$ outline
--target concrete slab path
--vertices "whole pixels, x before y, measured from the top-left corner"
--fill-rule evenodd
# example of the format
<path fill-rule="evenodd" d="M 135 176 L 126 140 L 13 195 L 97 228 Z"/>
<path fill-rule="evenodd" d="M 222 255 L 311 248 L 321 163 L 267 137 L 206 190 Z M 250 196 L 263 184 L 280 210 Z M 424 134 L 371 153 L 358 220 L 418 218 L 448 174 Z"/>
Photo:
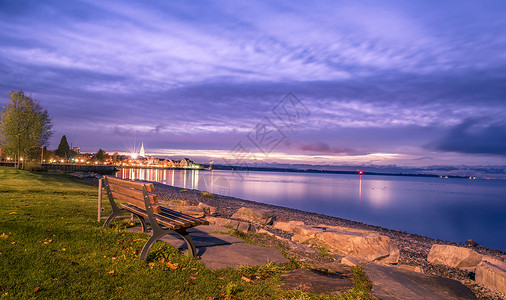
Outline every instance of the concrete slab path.
<path fill-rule="evenodd" d="M 214 225 L 206 225 L 204 226 L 197 226 L 190 229 L 188 231 L 197 249 L 197 256 L 199 256 L 202 263 L 209 269 L 234 268 L 244 265 L 252 266 L 255 265 L 264 265 L 270 263 L 284 263 L 289 262 L 278 249 L 263 247 L 246 243 L 241 239 L 225 234 L 217 233 L 217 231 L 229 231 L 225 227 Z M 181 250 L 186 249 L 186 244 L 182 238 L 176 235 L 165 235 L 161 240 L 168 243 Z M 130 232 L 141 232 L 140 226 L 127 229 Z"/>

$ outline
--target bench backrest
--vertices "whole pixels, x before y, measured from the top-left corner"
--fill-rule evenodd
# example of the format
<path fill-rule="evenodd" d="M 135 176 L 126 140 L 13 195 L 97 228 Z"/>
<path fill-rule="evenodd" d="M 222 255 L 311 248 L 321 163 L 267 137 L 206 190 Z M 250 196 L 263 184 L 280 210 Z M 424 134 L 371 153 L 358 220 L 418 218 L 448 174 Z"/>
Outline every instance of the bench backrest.
<path fill-rule="evenodd" d="M 150 203 L 154 204 L 158 202 L 157 196 L 150 193 L 154 192 L 154 187 L 153 183 L 141 183 L 128 180 L 125 180 L 107 176 L 104 176 L 106 183 L 106 188 L 108 188 L 113 198 L 119 200 L 124 201 L 132 205 L 136 206 L 145 210 L 146 209 L 144 199 L 143 187 L 145 187 Z M 159 213 L 162 211 L 158 205 L 150 205 L 154 213 Z"/>

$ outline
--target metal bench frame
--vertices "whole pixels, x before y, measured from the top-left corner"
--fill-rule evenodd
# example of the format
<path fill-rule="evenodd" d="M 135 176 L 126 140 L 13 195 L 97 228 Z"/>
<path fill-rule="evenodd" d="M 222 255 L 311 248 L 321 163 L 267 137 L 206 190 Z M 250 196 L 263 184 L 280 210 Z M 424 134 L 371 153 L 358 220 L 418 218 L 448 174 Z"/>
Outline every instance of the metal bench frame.
<path fill-rule="evenodd" d="M 132 213 L 140 220 L 142 231 L 147 234 L 148 230 L 145 218 L 147 218 L 152 230 L 152 234 L 142 249 L 139 260 L 146 260 L 149 252 L 154 243 L 165 235 L 168 234 L 178 234 L 184 239 L 193 257 L 196 257 L 196 248 L 190 236 L 185 229 L 200 225 L 206 225 L 210 223 L 208 221 L 202 220 L 165 208 L 160 207 L 162 212 L 159 214 L 155 214 L 152 208 L 152 204 L 148 196 L 146 185 L 142 183 L 142 192 L 146 209 L 127 203 L 122 203 L 120 208 L 116 203 L 112 194 L 107 177 L 104 176 L 105 187 L 107 192 L 108 198 L 112 208 L 112 212 L 103 225 L 103 230 L 108 230 L 113 219 L 125 213 Z M 181 217 L 195 221 L 188 226 L 174 226 L 170 221 Z"/>

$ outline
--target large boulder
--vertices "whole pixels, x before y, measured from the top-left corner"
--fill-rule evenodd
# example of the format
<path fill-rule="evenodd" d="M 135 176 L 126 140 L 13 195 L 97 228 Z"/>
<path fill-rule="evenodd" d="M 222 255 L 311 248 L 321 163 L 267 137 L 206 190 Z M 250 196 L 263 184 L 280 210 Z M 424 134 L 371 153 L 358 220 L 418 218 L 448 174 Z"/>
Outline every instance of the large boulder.
<path fill-rule="evenodd" d="M 494 289 L 506 295 L 506 263 L 497 261 L 497 264 L 491 263 L 484 260 L 480 262 L 476 268 L 475 281 L 486 286 Z"/>
<path fill-rule="evenodd" d="M 484 257 L 482 255 L 473 250 L 468 248 L 460 247 L 449 245 L 442 245 L 436 244 L 432 246 L 427 258 L 428 262 L 436 264 L 441 264 L 456 268 L 461 268 L 469 270 L 474 270 L 474 269 L 482 259 Z"/>
<path fill-rule="evenodd" d="M 274 219 L 274 214 L 272 211 L 242 207 L 236 212 L 232 215 L 231 219 L 237 219 L 254 223 L 262 225 L 271 225 Z"/>
<path fill-rule="evenodd" d="M 273 227 L 277 229 L 282 230 L 287 232 L 292 233 L 294 232 L 296 227 L 300 226 L 304 226 L 304 222 L 302 221 L 291 221 L 285 222 L 277 221 L 273 223 Z"/>
<path fill-rule="evenodd" d="M 399 250 L 396 246 L 392 245 L 390 239 L 386 236 L 382 236 L 376 232 L 352 229 L 338 226 L 313 227 L 309 226 L 296 226 L 292 239 L 294 242 L 307 244 L 326 248 L 331 253 L 344 256 L 351 256 L 365 259 L 371 261 L 380 261 L 386 263 L 397 263 L 399 258 Z"/>

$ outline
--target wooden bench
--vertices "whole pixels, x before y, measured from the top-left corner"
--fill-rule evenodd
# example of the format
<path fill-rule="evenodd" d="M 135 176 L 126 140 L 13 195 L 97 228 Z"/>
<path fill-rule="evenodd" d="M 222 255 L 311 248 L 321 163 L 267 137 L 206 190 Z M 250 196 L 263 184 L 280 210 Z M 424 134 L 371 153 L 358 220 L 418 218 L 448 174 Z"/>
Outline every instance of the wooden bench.
<path fill-rule="evenodd" d="M 131 213 L 139 218 L 143 232 L 149 232 L 146 223 L 146 219 L 151 226 L 152 234 L 142 249 L 139 260 L 146 260 L 149 250 L 156 241 L 165 235 L 177 233 L 184 239 L 192 255 L 196 257 L 196 249 L 193 242 L 186 229 L 199 225 L 209 225 L 208 221 L 193 217 L 158 205 L 158 199 L 154 193 L 154 185 L 151 183 L 142 183 L 105 176 L 104 177 L 104 185 L 112 208 L 112 212 L 103 225 L 104 230 L 108 229 L 112 220 L 125 213 Z M 116 200 L 125 201 L 118 206 Z"/>

